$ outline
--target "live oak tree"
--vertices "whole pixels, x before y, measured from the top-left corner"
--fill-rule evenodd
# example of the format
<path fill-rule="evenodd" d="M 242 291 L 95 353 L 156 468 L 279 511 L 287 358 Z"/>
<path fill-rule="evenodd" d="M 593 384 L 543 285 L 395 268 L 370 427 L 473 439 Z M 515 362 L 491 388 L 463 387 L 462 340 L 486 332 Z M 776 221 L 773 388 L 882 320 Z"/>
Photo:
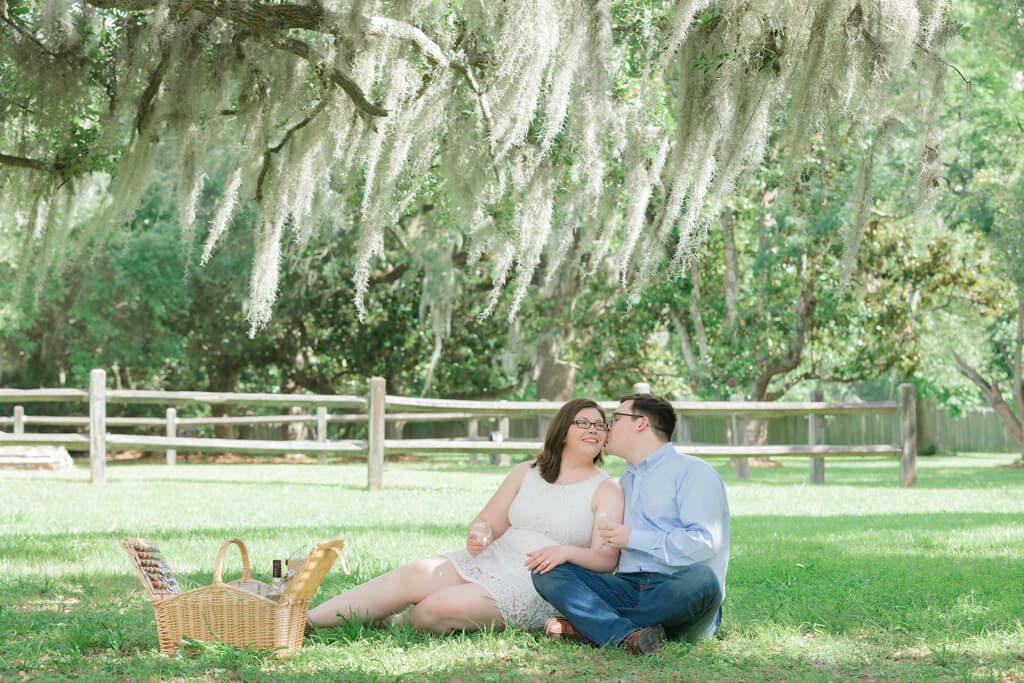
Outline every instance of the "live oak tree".
<path fill-rule="evenodd" d="M 596 308 L 590 324 L 614 331 L 580 353 L 580 366 L 596 368 L 596 378 L 606 393 L 622 393 L 635 378 L 646 378 L 665 391 L 707 400 L 727 400 L 737 391 L 750 401 L 780 400 L 797 384 L 815 381 L 849 383 L 895 374 L 902 378 L 912 377 L 924 359 L 923 337 L 928 322 L 939 312 L 969 296 L 980 302 L 988 296 L 981 268 L 986 256 L 971 237 L 920 224 L 915 216 L 895 215 L 900 206 L 899 184 L 890 178 L 899 171 L 897 154 L 873 170 L 878 183 L 885 186 L 886 201 L 873 202 L 853 266 L 839 233 L 856 201 L 849 187 L 856 185 L 855 151 L 850 145 L 829 147 L 818 141 L 795 177 L 781 172 L 787 165 L 770 157 L 727 205 L 719 230 L 709 236 L 703 254 L 684 281 L 652 284 L 632 304 L 620 295 Z M 582 330 L 587 316 L 576 321 Z"/>
<path fill-rule="evenodd" d="M 169 157 L 176 174 L 177 211 L 185 245 L 200 239 L 205 261 L 232 240 L 233 218 L 240 207 L 252 205 L 255 235 L 246 315 L 252 334 L 267 324 L 279 289 L 282 244 L 318 235 L 351 248 L 351 297 L 363 317 L 372 272 L 395 244 L 438 274 L 454 267 L 456 254 L 491 271 L 490 314 L 506 289 L 512 293 L 507 315 L 514 318 L 528 290 L 584 263 L 584 270 L 610 266 L 633 289 L 665 275 L 685 271 L 742 172 L 760 161 L 773 131 L 784 147 L 800 148 L 815 131 L 830 130 L 839 117 L 870 130 L 886 120 L 896 102 L 922 113 L 920 185 L 934 185 L 937 139 L 931 126 L 946 75 L 939 51 L 946 35 L 945 0 L 528 0 L 259 2 L 255 0 L 0 0 L 0 198 L 8 227 L 21 244 L 17 267 L 22 283 L 49 276 L 62 262 L 86 253 L 98 232 L 126 226 L 147 191 L 154 168 Z M 427 195 L 437 204 L 439 230 L 408 235 L 399 221 Z M 227 176 L 209 223 L 195 220 L 206 176 Z M 435 278 L 433 326 L 439 335 L 458 290 Z M 864 219 L 843 228 L 855 249 Z"/>
<path fill-rule="evenodd" d="M 114 385 L 129 388 L 187 387 L 215 391 L 311 391 L 319 393 L 362 393 L 368 376 L 383 376 L 391 392 L 405 394 L 435 393 L 470 398 L 497 396 L 520 388 L 519 367 L 506 361 L 506 326 L 500 316 L 476 319 L 484 304 L 465 303 L 447 331 L 440 358 L 433 360 L 434 336 L 419 314 L 421 295 L 429 275 L 414 268 L 404 253 L 389 250 L 390 269 L 373 271 L 364 325 L 348 295 L 352 287 L 351 252 L 329 242 L 327 235 L 314 235 L 305 245 L 287 244 L 282 256 L 282 295 L 273 319 L 254 340 L 247 337 L 238 302 L 245 299 L 252 244 L 244 239 L 200 269 L 201 244 L 185 255 L 179 247 L 180 233 L 167 172 L 157 172 L 152 187 L 127 230 L 108 232 L 92 258 L 65 266 L 64 277 L 47 282 L 33 299 L 16 308 L 0 307 L 0 385 L 28 386 L 83 385 L 92 367 L 108 367 Z M 0 256 L 0 301 L 10 301 L 14 282 L 9 265 Z M 472 289 L 486 284 L 485 273 L 464 269 L 458 273 Z M 250 230 L 243 211 L 234 235 L 247 235 Z M 216 192 L 222 178 L 208 178 L 206 190 Z M 211 209 L 201 205 L 197 216 L 210 218 Z M 214 412 L 225 415 L 231 406 L 214 405 Z M 498 310 L 508 309 L 507 295 Z"/>
<path fill-rule="evenodd" d="M 956 19 L 962 23 L 965 42 L 957 47 L 957 57 L 972 74 L 973 89 L 968 99 L 957 93 L 950 112 L 945 118 L 950 143 L 944 156 L 942 178 L 948 189 L 939 206 L 953 229 L 978 233 L 986 239 L 991 251 L 991 267 L 998 278 L 1000 296 L 987 306 L 968 301 L 963 313 L 975 331 L 973 345 L 950 349 L 960 372 L 976 386 L 1022 454 L 1019 464 L 1024 466 L 1024 317 L 1024 122 L 1024 76 L 1019 59 L 1024 52 L 1024 10 L 1019 3 L 1000 1 L 978 4 Z"/>

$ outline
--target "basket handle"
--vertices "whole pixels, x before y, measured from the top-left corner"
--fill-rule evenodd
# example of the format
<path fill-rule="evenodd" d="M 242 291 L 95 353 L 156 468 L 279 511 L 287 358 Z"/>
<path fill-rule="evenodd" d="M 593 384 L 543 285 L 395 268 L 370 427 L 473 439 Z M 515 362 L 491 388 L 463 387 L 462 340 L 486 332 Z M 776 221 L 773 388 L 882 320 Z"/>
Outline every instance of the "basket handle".
<path fill-rule="evenodd" d="M 237 538 L 232 538 L 222 544 L 217 554 L 214 564 L 213 584 L 218 585 L 223 584 L 222 575 L 222 567 L 224 558 L 229 546 L 233 544 L 238 546 L 241 556 L 243 568 L 242 580 L 247 581 L 251 580 L 250 565 L 247 549 L 242 540 Z"/>

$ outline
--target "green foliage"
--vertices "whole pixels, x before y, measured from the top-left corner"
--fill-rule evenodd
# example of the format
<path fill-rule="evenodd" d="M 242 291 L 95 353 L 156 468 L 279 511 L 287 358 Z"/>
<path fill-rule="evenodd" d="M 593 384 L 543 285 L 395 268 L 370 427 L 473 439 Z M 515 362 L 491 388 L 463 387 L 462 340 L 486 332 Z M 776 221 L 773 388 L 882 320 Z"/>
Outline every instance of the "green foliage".
<path fill-rule="evenodd" d="M 519 630 L 434 637 L 396 628 L 372 629 L 355 626 L 321 630 L 306 639 L 302 652 L 280 661 L 254 650 L 203 643 L 187 655 L 165 657 L 158 653 L 153 611 L 120 547 L 121 537 L 140 534 L 157 542 L 186 589 L 209 583 L 215 553 L 221 542 L 236 535 L 246 541 L 257 578 L 268 579 L 271 559 L 342 533 L 354 573 L 330 572 L 315 603 L 412 559 L 459 547 L 467 525 L 506 473 L 500 468 L 440 460 L 387 466 L 384 492 L 366 493 L 364 463 L 325 467 L 289 465 L 120 465 L 110 468 L 103 491 L 87 485 L 87 468 L 68 473 L 6 472 L 0 480 L 0 629 L 0 674 L 5 678 L 130 680 L 452 680 L 659 680 L 668 676 L 689 680 L 1013 680 L 1022 676 L 1024 590 L 1018 576 L 1024 540 L 1018 519 L 1024 512 L 1024 470 L 995 468 L 1007 459 L 977 454 L 919 461 L 919 488 L 897 494 L 897 463 L 891 459 L 828 459 L 826 486 L 807 487 L 804 460 L 776 468 L 752 468 L 749 481 L 736 481 L 723 462 L 716 464 L 727 483 L 732 513 L 732 552 L 722 637 L 696 644 L 670 643 L 661 656 L 645 658 L 548 641 L 541 635 Z M 240 574 L 239 556 L 228 552 L 225 578 Z M 610 474 L 621 474 L 622 461 L 609 463 Z"/>
<path fill-rule="evenodd" d="M 781 162 L 765 165 L 757 177 L 737 191 L 727 210 L 737 254 L 735 318 L 731 320 L 728 304 L 727 230 L 710 232 L 702 255 L 691 265 L 698 277 L 658 282 L 630 296 L 605 288 L 607 300 L 598 313 L 579 315 L 574 324 L 606 330 L 574 356 L 585 369 L 585 379 L 605 395 L 616 395 L 642 377 L 664 392 L 722 401 L 738 391 L 753 399 L 777 398 L 801 381 L 853 383 L 891 375 L 900 378 L 916 377 L 928 393 L 949 392 L 948 373 L 942 379 L 917 372 L 935 339 L 928 332 L 951 329 L 949 324 L 939 322 L 950 307 L 965 300 L 981 306 L 995 306 L 992 276 L 972 237 L 931 228 L 920 219 L 889 214 L 884 199 L 875 207 L 861 237 L 854 278 L 848 287 L 842 284 L 846 246 L 837 238 L 854 220 L 849 200 L 854 182 L 849 138 L 818 142 L 796 176 L 788 174 Z M 695 362 L 686 359 L 680 329 L 685 328 Z M 808 298 L 806 314 L 799 313 L 799 301 Z"/>
<path fill-rule="evenodd" d="M 1019 56 L 1024 52 L 1024 32 L 1020 3 L 1001 1 L 989 3 L 955 3 L 953 17 L 961 25 L 962 40 L 951 44 L 950 57 L 971 81 L 971 87 L 959 89 L 945 111 L 946 141 L 942 152 L 947 186 L 938 208 L 953 230 L 976 233 L 985 237 L 989 250 L 987 267 L 994 282 L 992 299 L 980 303 L 964 296 L 958 309 L 975 332 L 970 343 L 954 349 L 970 364 L 995 384 L 1012 383 L 1019 301 L 1024 301 L 1024 144 L 1020 131 L 1024 130 L 1024 84 L 1021 80 Z"/>

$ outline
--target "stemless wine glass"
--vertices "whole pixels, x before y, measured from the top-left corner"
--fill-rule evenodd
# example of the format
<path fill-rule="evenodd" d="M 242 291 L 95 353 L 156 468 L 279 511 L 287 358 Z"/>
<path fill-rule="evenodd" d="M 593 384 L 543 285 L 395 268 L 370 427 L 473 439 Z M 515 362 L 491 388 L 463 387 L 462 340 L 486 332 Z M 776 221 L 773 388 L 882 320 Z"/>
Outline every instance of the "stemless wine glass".
<path fill-rule="evenodd" d="M 483 520 L 476 520 L 471 524 L 470 531 L 470 536 L 484 548 L 489 545 L 493 538 L 493 532 L 489 523 Z"/>

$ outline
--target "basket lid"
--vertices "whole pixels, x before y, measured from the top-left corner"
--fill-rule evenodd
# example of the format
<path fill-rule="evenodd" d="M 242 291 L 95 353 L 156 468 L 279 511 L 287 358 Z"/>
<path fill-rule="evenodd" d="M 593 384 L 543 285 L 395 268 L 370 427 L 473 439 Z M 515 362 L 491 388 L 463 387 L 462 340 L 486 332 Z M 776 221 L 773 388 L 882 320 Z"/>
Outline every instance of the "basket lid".
<path fill-rule="evenodd" d="M 340 555 L 343 559 L 342 550 L 345 544 L 344 539 L 339 537 L 318 543 L 313 548 L 294 577 L 290 580 L 286 589 L 282 595 L 281 600 L 308 600 L 312 598 L 336 559 Z"/>

